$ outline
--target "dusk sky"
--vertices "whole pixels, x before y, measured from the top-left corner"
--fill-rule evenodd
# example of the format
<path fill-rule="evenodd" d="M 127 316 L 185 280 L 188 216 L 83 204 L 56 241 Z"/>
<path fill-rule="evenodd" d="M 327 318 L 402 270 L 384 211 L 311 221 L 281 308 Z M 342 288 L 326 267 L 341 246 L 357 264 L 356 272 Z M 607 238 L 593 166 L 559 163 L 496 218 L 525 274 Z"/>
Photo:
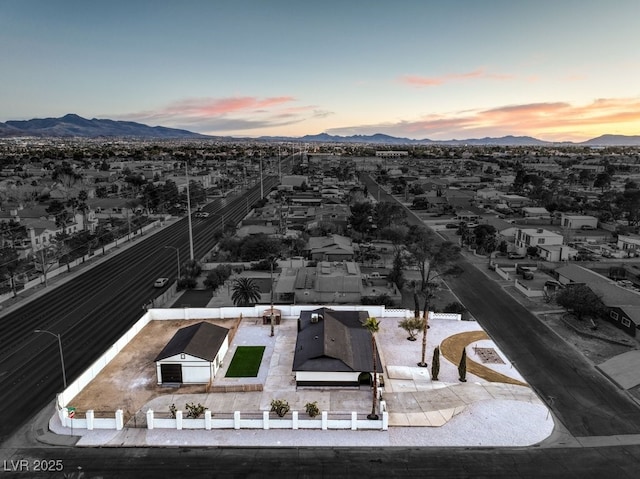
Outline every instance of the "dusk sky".
<path fill-rule="evenodd" d="M 180 128 L 211 135 L 259 137 L 265 135 L 300 136 L 325 132 L 336 135 L 383 133 L 400 137 L 441 140 L 525 134 L 549 141 L 581 141 L 604 134 L 640 135 L 640 0 L 441 0 L 350 0 L 296 1 L 280 0 L 140 1 L 0 0 L 0 121 L 61 116 L 72 112 L 88 118 L 107 118 Z"/>

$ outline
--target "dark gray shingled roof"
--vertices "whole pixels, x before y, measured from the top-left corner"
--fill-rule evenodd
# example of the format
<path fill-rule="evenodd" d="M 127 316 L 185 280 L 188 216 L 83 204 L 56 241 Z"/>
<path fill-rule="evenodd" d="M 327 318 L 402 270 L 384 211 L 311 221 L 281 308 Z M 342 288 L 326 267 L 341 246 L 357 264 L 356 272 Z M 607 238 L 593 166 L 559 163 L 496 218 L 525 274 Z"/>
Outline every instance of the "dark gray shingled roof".
<path fill-rule="evenodd" d="M 158 361 L 175 355 L 183 353 L 209 361 L 213 361 L 229 331 L 227 328 L 219 326 L 206 322 L 201 322 L 196 324 L 179 329 L 158 355 L 154 361 Z"/>
<path fill-rule="evenodd" d="M 363 323 L 370 315 L 365 311 L 335 311 L 328 308 L 322 308 L 312 311 L 302 311 L 300 315 L 300 329 L 298 333 L 293 365 L 293 371 L 362 372 L 369 372 L 373 370 L 372 359 L 371 334 L 363 327 Z M 311 321 L 312 314 L 319 314 L 322 318 L 315 323 Z M 378 354 L 376 354 L 377 370 L 381 372 L 382 367 Z"/>

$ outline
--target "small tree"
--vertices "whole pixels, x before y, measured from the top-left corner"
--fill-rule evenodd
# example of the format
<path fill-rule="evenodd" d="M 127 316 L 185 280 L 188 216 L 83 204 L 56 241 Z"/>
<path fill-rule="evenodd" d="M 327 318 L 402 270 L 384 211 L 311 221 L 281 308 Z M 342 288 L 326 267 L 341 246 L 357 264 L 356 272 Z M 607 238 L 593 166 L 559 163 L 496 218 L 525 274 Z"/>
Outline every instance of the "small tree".
<path fill-rule="evenodd" d="M 466 382 L 467 357 L 466 353 L 466 349 L 463 348 L 461 357 L 458 368 L 459 376 L 459 381 L 464 382 Z"/>
<path fill-rule="evenodd" d="M 432 380 L 438 380 L 438 378 L 440 367 L 440 351 L 438 346 L 437 345 L 434 349 L 431 371 Z"/>
<path fill-rule="evenodd" d="M 424 319 L 422 318 L 411 317 L 403 320 L 398 323 L 398 327 L 404 329 L 409 335 L 408 340 L 412 341 L 416 341 L 416 337 L 417 333 L 423 329 L 423 325 Z"/>
<path fill-rule="evenodd" d="M 573 312 L 578 320 L 582 320 L 586 316 L 599 316 L 605 309 L 601 299 L 585 285 L 570 285 L 559 292 L 556 297 L 556 302 L 561 306 Z"/>

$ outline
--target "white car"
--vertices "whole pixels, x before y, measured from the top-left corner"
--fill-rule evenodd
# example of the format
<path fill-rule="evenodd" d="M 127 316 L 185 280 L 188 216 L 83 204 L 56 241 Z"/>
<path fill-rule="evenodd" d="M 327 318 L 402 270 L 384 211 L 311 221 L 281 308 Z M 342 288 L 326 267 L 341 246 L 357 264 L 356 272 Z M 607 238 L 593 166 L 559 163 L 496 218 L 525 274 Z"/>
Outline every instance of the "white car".
<path fill-rule="evenodd" d="M 194 217 L 199 218 L 207 218 L 209 215 L 209 213 L 201 211 L 194 213 Z"/>
<path fill-rule="evenodd" d="M 163 277 L 164 278 L 159 278 L 155 281 L 154 286 L 156 288 L 161 288 L 165 286 L 166 286 L 169 281 L 169 278 Z"/>

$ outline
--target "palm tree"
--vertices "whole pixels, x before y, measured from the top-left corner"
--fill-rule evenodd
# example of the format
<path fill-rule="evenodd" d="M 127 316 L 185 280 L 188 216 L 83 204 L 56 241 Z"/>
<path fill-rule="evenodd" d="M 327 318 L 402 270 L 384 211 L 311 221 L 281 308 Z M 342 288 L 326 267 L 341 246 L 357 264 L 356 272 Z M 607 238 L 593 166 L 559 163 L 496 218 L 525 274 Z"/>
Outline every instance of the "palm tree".
<path fill-rule="evenodd" d="M 235 306 L 248 306 L 252 303 L 258 302 L 261 296 L 260 289 L 258 285 L 250 278 L 243 277 L 235 280 L 233 286 L 233 293 L 231 298 Z"/>
<path fill-rule="evenodd" d="M 375 317 L 369 317 L 364 321 L 363 326 L 370 332 L 371 336 L 373 367 L 373 388 L 372 409 L 371 413 L 367 417 L 369 420 L 377 420 L 378 416 L 376 413 L 377 391 L 377 359 L 375 338 L 375 334 L 379 331 L 380 323 Z"/>

